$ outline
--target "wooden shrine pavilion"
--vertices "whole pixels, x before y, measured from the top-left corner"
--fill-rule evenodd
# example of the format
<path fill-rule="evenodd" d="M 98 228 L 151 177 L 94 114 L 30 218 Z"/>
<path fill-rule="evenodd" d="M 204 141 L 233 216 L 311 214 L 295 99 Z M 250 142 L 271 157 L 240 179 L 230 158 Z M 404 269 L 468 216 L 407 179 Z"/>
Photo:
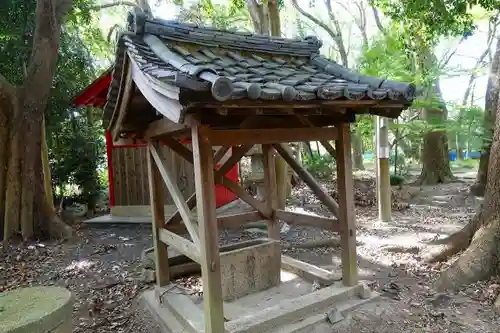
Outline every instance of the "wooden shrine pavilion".
<path fill-rule="evenodd" d="M 149 17 L 137 8 L 128 15 L 128 29 L 119 39 L 109 92 L 104 112 L 112 139 L 132 137 L 147 142 L 147 160 L 153 224 L 157 285 L 169 284 L 168 245 L 201 265 L 203 288 L 205 333 L 225 333 L 222 296 L 218 228 L 238 228 L 245 222 L 264 220 L 268 222 L 268 238 L 280 242 L 279 220 L 291 224 L 306 224 L 340 233 L 342 248 L 342 281 L 345 286 L 357 286 L 356 230 L 351 162 L 350 123 L 354 122 L 356 114 L 371 114 L 395 118 L 414 100 L 415 87 L 411 84 L 370 77 L 351 71 L 319 54 L 321 43 L 315 36 L 302 39 L 289 39 L 259 35 L 236 31 L 223 31 L 210 27 L 191 25 Z M 273 160 L 278 153 L 332 213 L 332 218 L 304 215 L 275 208 L 276 189 L 274 164 Z M 292 156 L 287 142 L 324 141 L 327 145 L 329 140 L 335 140 L 336 164 L 339 199 L 335 201 Z M 261 144 L 264 153 L 265 201 L 260 201 L 247 192 L 235 181 L 223 176 L 256 144 Z M 171 166 L 162 154 L 160 142 L 194 166 L 195 190 L 186 201 L 177 183 Z M 224 216 L 216 216 L 215 184 L 222 185 L 251 206 L 254 211 Z M 165 184 L 178 211 L 165 221 L 163 184 Z M 217 170 L 214 166 L 231 146 L 232 154 Z M 180 141 L 191 139 L 191 149 Z M 197 220 L 190 210 L 197 206 Z M 212 146 L 222 146 L 214 154 Z"/>

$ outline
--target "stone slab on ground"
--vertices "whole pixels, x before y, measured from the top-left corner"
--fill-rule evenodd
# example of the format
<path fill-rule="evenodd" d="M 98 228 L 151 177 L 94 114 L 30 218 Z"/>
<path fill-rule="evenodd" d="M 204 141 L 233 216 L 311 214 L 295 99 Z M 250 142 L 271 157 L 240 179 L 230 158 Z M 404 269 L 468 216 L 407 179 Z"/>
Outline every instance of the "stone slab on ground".
<path fill-rule="evenodd" d="M 71 292 L 66 289 L 57 287 L 31 287 L 18 289 L 6 292 L 0 294 L 0 332 L 5 333 L 72 333 L 71 323 L 72 321 L 73 299 Z"/>
<path fill-rule="evenodd" d="M 296 276 L 294 278 L 284 282 L 277 287 L 243 297 L 232 302 L 225 302 L 224 306 L 226 322 L 225 326 L 228 333 L 306 333 L 314 332 L 321 333 L 330 333 L 333 326 L 327 319 L 327 313 L 335 311 L 342 316 L 352 308 L 372 300 L 375 295 L 367 299 L 361 299 L 360 296 L 363 288 L 361 284 L 353 287 L 346 287 L 337 282 L 332 286 L 312 291 L 310 283 Z M 183 290 L 174 285 L 146 292 L 142 297 L 144 306 L 154 313 L 155 320 L 161 320 L 162 333 L 176 333 L 180 331 L 196 333 L 203 332 L 203 301 L 201 296 L 178 294 Z"/>

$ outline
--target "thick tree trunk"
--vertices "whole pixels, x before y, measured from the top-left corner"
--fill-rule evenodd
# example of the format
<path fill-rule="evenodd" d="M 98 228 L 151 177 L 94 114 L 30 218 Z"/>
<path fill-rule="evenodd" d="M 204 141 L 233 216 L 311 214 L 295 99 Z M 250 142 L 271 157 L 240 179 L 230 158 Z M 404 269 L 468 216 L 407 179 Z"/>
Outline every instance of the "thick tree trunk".
<path fill-rule="evenodd" d="M 4 211 L 2 217 L 3 240 L 8 240 L 18 234 L 24 239 L 67 236 L 71 235 L 71 229 L 59 220 L 47 199 L 44 186 L 44 177 L 42 169 L 42 128 L 43 116 L 49 96 L 59 45 L 61 17 L 70 9 L 71 1 L 37 0 L 36 13 L 36 27 L 33 35 L 32 52 L 26 80 L 23 86 L 13 89 L 0 75 L 0 122 L 7 122 L 6 126 L 0 126 L 0 147 L 5 154 L 0 155 L 0 182 L 0 212 Z"/>
<path fill-rule="evenodd" d="M 433 258 L 441 261 L 465 249 L 465 251 L 451 266 L 442 273 L 436 283 L 436 288 L 441 290 L 448 289 L 456 289 L 464 285 L 488 278 L 499 273 L 500 243 L 500 118 L 497 111 L 495 129 L 489 159 L 484 200 L 481 210 L 462 230 L 441 242 L 445 245 L 444 249 Z"/>
<path fill-rule="evenodd" d="M 496 48 L 490 70 L 486 92 L 485 109 L 485 116 L 484 123 L 486 136 L 492 136 L 494 128 L 492 128 L 491 124 L 495 124 L 499 98 L 500 94 L 500 37 L 497 41 Z M 475 184 L 471 188 L 471 193 L 477 196 L 483 196 L 485 189 L 487 177 L 489 160 L 490 156 L 491 142 L 490 140 L 484 140 L 484 145 L 482 151 Z"/>
<path fill-rule="evenodd" d="M 449 157 L 447 137 L 445 131 L 433 129 L 424 135 L 421 159 L 422 163 L 422 171 L 416 183 L 426 185 L 433 185 L 441 183 L 446 183 L 455 179 L 451 171 Z M 447 110 L 443 101 L 438 108 L 430 108 L 423 111 L 424 119 L 432 126 L 438 126 L 443 124 L 447 117 Z M 442 93 L 440 87 L 439 82 L 435 82 L 434 93 L 438 100 L 442 102 Z"/>
<path fill-rule="evenodd" d="M 445 140 L 445 135 L 443 132 L 433 131 L 432 132 L 426 133 L 423 140 L 423 146 L 421 158 L 422 164 L 422 170 L 417 182 L 418 184 L 427 185 L 434 185 L 440 183 L 446 183 L 454 179 L 449 163 L 448 149 Z"/>
<path fill-rule="evenodd" d="M 465 249 L 464 253 L 445 271 L 441 275 L 436 284 L 436 288 L 441 290 L 458 288 L 464 285 L 488 278 L 498 273 L 500 253 L 500 126 L 497 115 L 496 129 L 491 148 L 484 203 L 480 211 L 462 230 L 448 238 L 444 250 L 435 258 L 443 260 L 447 257 Z"/>
<path fill-rule="evenodd" d="M 352 131 L 351 136 L 352 141 L 353 157 L 353 169 L 358 170 L 364 170 L 363 157 L 363 146 L 361 138 L 357 131 Z"/>

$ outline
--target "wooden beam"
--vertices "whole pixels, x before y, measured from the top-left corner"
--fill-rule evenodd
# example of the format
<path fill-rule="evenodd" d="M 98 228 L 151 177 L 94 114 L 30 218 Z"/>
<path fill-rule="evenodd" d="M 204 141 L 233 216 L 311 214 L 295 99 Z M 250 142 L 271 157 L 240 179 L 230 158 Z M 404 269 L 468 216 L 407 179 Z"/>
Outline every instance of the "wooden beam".
<path fill-rule="evenodd" d="M 206 135 L 206 128 L 199 126 L 192 126 L 192 142 L 194 162 L 194 167 L 196 191 L 196 197 L 203 200 L 197 200 L 198 219 L 200 224 L 201 256 L 201 261 L 203 290 L 205 333 L 221 333 L 225 332 L 221 281 L 220 260 L 218 244 L 218 231 L 216 211 L 214 171 L 214 166 L 210 141 Z"/>
<path fill-rule="evenodd" d="M 164 286 L 169 283 L 169 279 L 168 246 L 160 240 L 159 232 L 163 226 L 165 217 L 164 206 L 165 198 L 160 173 L 152 158 L 151 154 L 148 152 L 147 157 L 150 197 L 152 216 L 152 235 L 154 250 L 156 282 L 158 286 Z"/>
<path fill-rule="evenodd" d="M 230 171 L 253 146 L 252 144 L 247 144 L 249 145 L 243 145 L 236 147 L 235 146 L 232 150 L 231 155 L 224 164 L 219 168 L 217 172 L 217 176 L 222 176 L 226 174 Z"/>
<path fill-rule="evenodd" d="M 226 169 L 229 171 L 241 158 L 241 157 L 236 160 L 234 159 L 228 159 L 224 165 L 215 173 L 218 175 L 223 175 L 227 173 Z M 167 146 L 179 153 L 178 151 L 179 149 L 183 151 L 182 155 L 188 156 L 187 152 L 179 147 L 183 147 L 190 152 L 189 149 L 184 146 L 174 139 L 166 140 L 168 141 Z M 213 157 L 215 164 L 221 160 L 225 154 L 230 148 L 230 146 L 222 146 Z M 167 225 L 170 224 L 174 225 L 181 222 L 182 218 L 178 209 L 167 221 Z M 187 207 L 190 211 L 197 205 L 196 193 L 193 193 L 186 202 Z M 192 164 L 192 153 L 190 157 Z M 172 148 L 170 147 L 175 146 L 176 148 Z"/>
<path fill-rule="evenodd" d="M 225 146 L 221 146 L 214 155 L 213 160 L 214 158 L 214 163 L 217 164 L 226 154 L 231 148 L 230 144 Z"/>
<path fill-rule="evenodd" d="M 325 148 L 330 155 L 334 158 L 336 157 L 336 152 L 334 148 L 328 141 L 324 140 L 320 140 L 321 145 Z M 315 128 L 315 126 L 310 120 L 310 119 L 305 116 L 297 114 L 296 115 L 296 116 L 303 124 L 312 128 Z"/>
<path fill-rule="evenodd" d="M 262 145 L 263 158 L 264 178 L 264 184 L 265 202 L 268 210 L 274 211 L 277 207 L 278 195 L 277 184 L 277 180 L 275 158 L 275 151 L 273 147 L 269 145 Z M 268 237 L 276 240 L 280 240 L 280 225 L 273 213 L 267 221 Z"/>
<path fill-rule="evenodd" d="M 167 187 L 173 200 L 192 239 L 195 245 L 199 245 L 200 241 L 198 235 L 198 227 L 195 220 L 193 218 L 190 210 L 184 200 L 183 195 L 176 183 L 176 179 L 171 173 L 166 165 L 164 160 L 159 154 L 157 148 L 154 144 L 150 144 L 149 149 L 152 156 Z"/>
<path fill-rule="evenodd" d="M 278 152 L 288 164 L 297 174 L 310 188 L 313 192 L 323 204 L 329 208 L 332 213 L 337 217 L 339 213 L 339 206 L 331 196 L 324 191 L 311 174 L 300 165 L 294 158 L 288 147 L 282 144 L 276 144 L 274 146 Z"/>
<path fill-rule="evenodd" d="M 351 150 L 350 129 L 349 124 L 341 124 L 338 126 L 339 132 L 339 138 L 336 142 L 336 146 L 337 156 L 336 160 L 337 168 L 337 177 L 339 206 L 340 208 L 338 217 L 342 226 L 341 239 L 342 253 L 341 252 L 343 284 L 347 286 L 353 286 L 357 284 L 358 280 L 357 268 L 356 237 L 355 212 L 353 187 L 352 168 Z"/>
<path fill-rule="evenodd" d="M 299 127 L 299 128 L 249 129 L 223 130 L 211 130 L 209 135 L 211 142 L 216 145 L 233 144 L 233 145 L 256 144 L 269 144 L 286 142 L 309 141 L 332 140 L 336 140 L 338 136 L 337 129 L 325 127 L 319 128 L 313 128 Z"/>
<path fill-rule="evenodd" d="M 122 82 L 124 81 L 120 88 L 118 97 L 119 99 L 112 116 L 110 126 L 112 134 L 112 137 L 114 141 L 118 140 L 122 129 L 123 123 L 126 118 L 128 111 L 128 107 L 133 95 L 133 91 L 134 83 L 132 79 L 133 75 L 130 69 L 130 59 L 124 59 L 122 78 Z"/>
<path fill-rule="evenodd" d="M 218 185 L 222 185 L 228 189 L 244 201 L 260 212 L 265 219 L 271 217 L 272 211 L 267 208 L 264 203 L 260 202 L 252 196 L 244 189 L 224 176 L 218 175 L 217 170 L 214 170 L 215 174 L 215 181 Z M 193 164 L 193 158 L 192 153 L 189 149 L 172 138 L 169 138 L 165 141 L 168 141 L 168 147 L 172 149 L 187 161 Z"/>
<path fill-rule="evenodd" d="M 217 218 L 218 226 L 219 228 L 234 229 L 238 229 L 242 228 L 245 223 L 254 222 L 261 220 L 262 218 L 261 214 L 257 211 L 250 211 L 252 212 L 247 212 L 228 215 L 221 216 Z"/>
<path fill-rule="evenodd" d="M 272 214 L 272 210 L 267 207 L 264 203 L 258 200 L 252 196 L 243 188 L 239 185 L 233 182 L 227 178 L 222 176 L 216 179 L 216 183 L 222 185 L 232 192 L 241 199 L 247 203 L 255 209 L 259 211 L 263 218 L 267 219 L 271 218 Z"/>
<path fill-rule="evenodd" d="M 184 124 L 177 124 L 166 118 L 162 118 L 164 119 L 157 120 L 149 124 L 148 127 L 144 133 L 144 138 L 147 139 L 155 138 L 167 135 L 173 135 L 181 133 L 190 129 Z"/>
<path fill-rule="evenodd" d="M 263 219 L 261 214 L 257 211 L 248 212 L 218 216 L 217 221 L 218 228 L 233 229 L 237 229 L 246 228 L 245 224 L 259 221 Z M 179 224 L 171 225 L 167 223 L 166 229 L 176 233 L 186 232 L 187 230 L 184 224 Z"/>
<path fill-rule="evenodd" d="M 330 218 L 300 213 L 282 210 L 276 210 L 275 214 L 277 218 L 286 222 L 292 225 L 306 225 L 315 227 L 336 232 L 338 232 L 341 230 L 340 225 L 338 220 Z"/>
<path fill-rule="evenodd" d="M 326 107 L 347 108 L 365 107 L 378 108 L 404 108 L 407 104 L 395 101 L 373 100 L 327 100 L 308 102 L 306 101 L 292 104 L 288 103 L 268 101 L 236 100 L 229 100 L 222 103 L 216 103 L 199 102 L 199 104 L 193 104 L 192 107 L 214 108 L 220 109 L 221 108 L 264 108 L 291 109 L 289 108 L 297 109 Z"/>
<path fill-rule="evenodd" d="M 189 240 L 174 233 L 165 229 L 159 229 L 159 237 L 162 242 L 169 245 L 173 247 L 178 251 L 191 259 L 196 262 L 201 263 L 200 250 L 194 243 Z"/>

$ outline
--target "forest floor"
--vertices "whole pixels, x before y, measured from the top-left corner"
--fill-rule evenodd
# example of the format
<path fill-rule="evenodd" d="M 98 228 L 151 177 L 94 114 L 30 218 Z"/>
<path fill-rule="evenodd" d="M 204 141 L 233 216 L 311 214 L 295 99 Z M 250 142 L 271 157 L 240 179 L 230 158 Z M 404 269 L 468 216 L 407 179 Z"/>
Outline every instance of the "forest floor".
<path fill-rule="evenodd" d="M 425 264 L 423 259 L 432 248 L 425 243 L 437 237 L 443 237 L 462 227 L 474 213 L 480 203 L 479 199 L 470 196 L 468 189 L 475 175 L 469 171 L 456 173 L 461 182 L 437 186 L 414 187 L 404 186 L 396 192 L 402 203 L 396 207 L 392 222 L 384 223 L 377 222 L 377 209 L 372 203 L 373 194 L 363 195 L 370 192 L 371 182 L 356 182 L 357 201 L 362 205 L 356 207 L 359 273 L 361 279 L 368 280 L 373 289 L 382 295 L 378 299 L 350 312 L 346 319 L 336 325 L 332 332 L 377 332 L 381 333 L 402 332 L 498 332 L 500 317 L 493 312 L 492 303 L 500 290 L 500 280 L 486 281 L 469 286 L 456 293 L 436 294 L 432 289 L 432 283 L 441 270 L 450 263 Z M 0 292 L 31 285 L 63 285 L 76 294 L 74 309 L 74 332 L 109 332 L 126 333 L 159 332 L 148 315 L 135 306 L 141 291 L 152 286 L 142 280 L 142 251 L 151 246 L 151 232 L 148 224 L 122 226 L 114 225 L 98 228 L 80 224 L 77 240 L 65 243 L 35 243 L 12 246 L 0 244 Z M 304 249 L 293 246 L 301 242 L 336 237 L 332 233 L 308 227 L 294 227 L 283 232 L 282 239 L 287 255 L 336 271 L 340 269 L 339 247 L 331 246 Z M 327 213 L 308 191 L 301 187 L 294 189 L 294 199 L 290 202 L 293 209 Z M 221 241 L 258 237 L 258 232 L 230 233 L 221 231 Z M 335 196 L 331 183 L 324 186 Z"/>

